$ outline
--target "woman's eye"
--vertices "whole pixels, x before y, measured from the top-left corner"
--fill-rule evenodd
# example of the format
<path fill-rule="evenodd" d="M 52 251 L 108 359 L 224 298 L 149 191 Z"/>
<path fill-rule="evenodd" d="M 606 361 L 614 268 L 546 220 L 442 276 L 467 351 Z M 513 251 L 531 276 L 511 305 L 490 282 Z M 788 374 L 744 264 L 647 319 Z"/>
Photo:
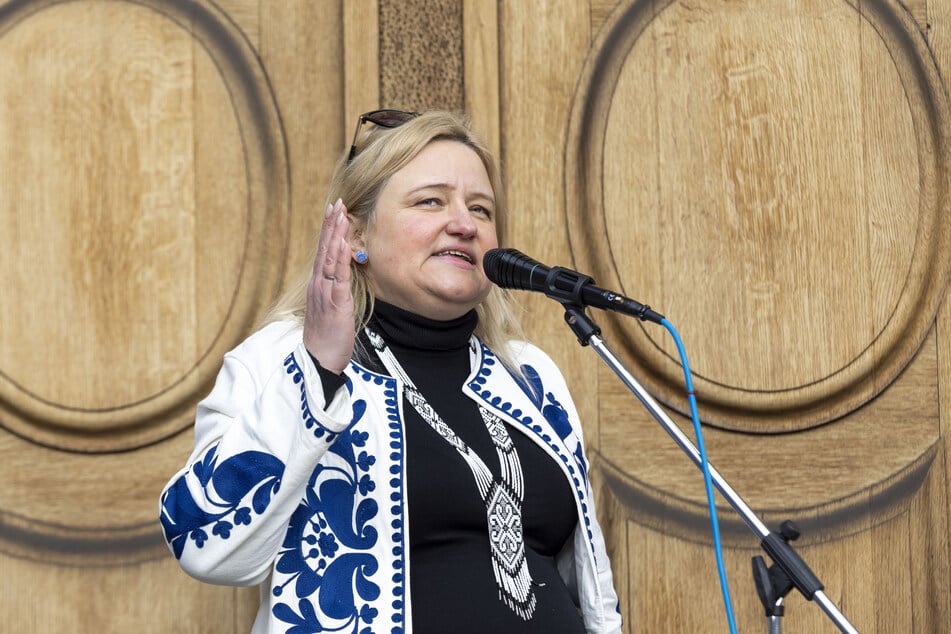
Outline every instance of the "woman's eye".
<path fill-rule="evenodd" d="M 423 199 L 417 203 L 418 206 L 427 207 L 433 207 L 441 205 L 441 201 L 436 198 L 427 198 Z"/>
<path fill-rule="evenodd" d="M 480 205 L 475 205 L 469 209 L 474 213 L 486 216 L 486 217 L 491 218 L 493 215 L 492 211 L 489 209 Z"/>

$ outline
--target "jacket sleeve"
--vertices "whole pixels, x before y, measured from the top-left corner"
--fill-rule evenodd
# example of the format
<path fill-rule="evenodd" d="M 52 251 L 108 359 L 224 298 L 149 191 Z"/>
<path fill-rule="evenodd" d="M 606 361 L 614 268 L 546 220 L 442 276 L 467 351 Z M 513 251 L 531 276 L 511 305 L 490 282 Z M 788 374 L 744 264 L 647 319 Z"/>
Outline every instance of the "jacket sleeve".
<path fill-rule="evenodd" d="M 225 357 L 212 392 L 197 405 L 194 450 L 183 469 L 173 476 L 160 496 L 160 517 L 166 541 L 185 572 L 205 582 L 233 585 L 254 585 L 265 580 L 282 544 L 291 517 L 299 504 L 314 468 L 336 438 L 350 424 L 352 413 L 348 389 L 339 389 L 329 404 L 325 402 L 318 371 L 300 340 L 299 331 L 275 335 L 275 324 L 252 336 Z"/>
<path fill-rule="evenodd" d="M 601 527 L 597 517 L 597 511 L 589 476 L 589 465 L 580 417 L 569 394 L 564 403 L 580 443 L 577 451 L 581 454 L 579 459 L 584 465 L 584 486 L 587 492 L 587 508 L 591 523 L 585 528 L 580 522 L 575 531 L 576 558 L 581 552 L 593 554 L 593 566 L 579 571 L 579 598 L 585 613 L 595 615 L 591 620 L 586 619 L 586 626 L 591 634 L 620 634 L 622 630 L 622 621 L 619 598 L 616 592 L 611 565 Z"/>
<path fill-rule="evenodd" d="M 621 634 L 622 622 L 619 599 L 614 585 L 612 568 L 601 528 L 598 520 L 587 468 L 585 468 L 584 486 L 587 491 L 587 511 L 590 522 L 586 527 L 582 521 L 575 530 L 574 540 L 574 551 L 575 575 L 579 600 L 585 619 L 586 629 L 592 634 Z M 577 413 L 572 402 L 568 400 L 565 404 L 573 420 L 578 421 Z M 583 446 L 578 450 L 586 467 L 588 463 L 584 454 Z M 581 565 L 581 561 L 590 556 L 590 565 Z M 581 437 L 580 425 L 576 430 L 579 440 Z"/>
<path fill-rule="evenodd" d="M 568 447 L 574 455 L 581 473 L 585 492 L 588 522 L 580 520 L 572 541 L 558 557 L 558 567 L 572 594 L 576 595 L 583 615 L 587 631 L 593 634 L 620 634 L 622 626 L 619 600 L 614 585 L 612 570 L 603 535 L 597 516 L 588 473 L 589 464 L 586 455 L 582 424 L 564 377 L 557 365 L 542 351 L 530 345 L 528 355 L 539 355 L 535 359 L 536 366 L 544 375 L 544 383 L 550 391 L 549 399 L 561 409 L 577 442 L 577 447 Z"/>
<path fill-rule="evenodd" d="M 596 520 L 593 519 L 591 528 L 595 560 L 593 569 L 586 568 L 579 576 L 583 577 L 593 572 L 593 578 L 580 580 L 581 589 L 580 598 L 583 613 L 594 615 L 591 619 L 585 618 L 586 629 L 593 634 L 621 634 L 622 620 L 619 600 L 614 585 L 612 572 L 602 533 Z M 575 533 L 575 548 L 587 547 L 587 539 L 580 526 Z"/>

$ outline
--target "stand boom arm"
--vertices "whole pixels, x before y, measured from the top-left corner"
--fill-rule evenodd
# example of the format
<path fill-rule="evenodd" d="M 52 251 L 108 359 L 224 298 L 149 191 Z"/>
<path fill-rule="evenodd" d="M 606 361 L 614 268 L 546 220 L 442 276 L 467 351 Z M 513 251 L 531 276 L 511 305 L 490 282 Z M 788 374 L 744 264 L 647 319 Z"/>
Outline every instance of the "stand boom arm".
<path fill-rule="evenodd" d="M 858 634 L 858 631 L 824 593 L 822 584 L 791 546 L 776 533 L 772 533 L 714 467 L 708 464 L 710 476 L 714 485 L 753 531 L 759 535 L 763 547 L 773 560 L 789 577 L 808 600 L 815 600 L 842 632 Z M 576 334 L 582 345 L 590 344 L 600 356 L 697 466 L 702 468 L 702 460 L 697 448 L 649 394 L 624 367 L 599 336 L 600 330 L 591 323 L 581 307 L 566 304 L 566 321 Z"/>

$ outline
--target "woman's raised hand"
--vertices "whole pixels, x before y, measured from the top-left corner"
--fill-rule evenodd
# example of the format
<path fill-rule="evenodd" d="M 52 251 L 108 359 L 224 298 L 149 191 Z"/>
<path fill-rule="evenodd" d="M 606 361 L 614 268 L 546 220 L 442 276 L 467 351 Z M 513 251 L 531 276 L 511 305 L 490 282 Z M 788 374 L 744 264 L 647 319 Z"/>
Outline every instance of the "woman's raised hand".
<path fill-rule="evenodd" d="M 306 310 L 303 329 L 303 340 L 307 349 L 319 362 L 322 367 L 335 373 L 341 373 L 349 363 L 353 351 L 355 336 L 354 304 L 350 286 L 351 267 L 351 253 L 347 237 L 350 225 L 344 204 L 339 198 L 334 204 L 327 207 L 321 231 L 312 274 L 307 290 Z"/>

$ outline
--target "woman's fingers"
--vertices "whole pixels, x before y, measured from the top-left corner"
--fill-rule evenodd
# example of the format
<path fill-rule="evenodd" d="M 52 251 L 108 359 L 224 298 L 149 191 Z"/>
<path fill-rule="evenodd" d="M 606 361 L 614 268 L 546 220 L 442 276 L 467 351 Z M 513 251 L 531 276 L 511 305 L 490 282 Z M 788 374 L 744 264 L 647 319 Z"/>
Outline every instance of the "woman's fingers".
<path fill-rule="evenodd" d="M 335 265 L 331 276 L 335 282 L 333 300 L 344 299 L 343 292 L 349 297 L 350 293 L 351 262 L 350 253 L 350 246 L 345 237 L 341 236 L 338 240 L 337 245 L 337 252 L 335 258 Z M 342 292 L 339 295 L 336 291 L 338 290 Z"/>
<path fill-rule="evenodd" d="M 350 288 L 350 248 L 347 239 L 349 224 L 344 204 L 338 199 L 333 205 L 329 205 L 326 211 L 307 295 L 307 303 L 304 324 L 304 342 L 308 349 L 325 368 L 339 373 L 349 362 L 355 336 L 354 327 L 353 300 Z"/>
<path fill-rule="evenodd" d="M 335 281 L 342 265 L 349 270 L 349 258 L 346 253 L 342 254 L 346 241 L 346 236 L 349 229 L 349 223 L 342 203 L 339 199 L 332 208 L 330 217 L 326 219 L 325 229 L 329 235 L 320 269 L 320 273 L 324 280 L 331 282 Z M 349 252 L 349 247 L 346 247 L 346 252 Z M 317 258 L 320 259 L 320 253 Z"/>
<path fill-rule="evenodd" d="M 335 205 L 328 204 L 325 213 L 318 241 L 318 246 L 314 264 L 314 274 L 319 273 L 323 257 L 326 255 L 328 248 L 332 241 L 333 228 L 336 216 L 335 213 Z"/>

